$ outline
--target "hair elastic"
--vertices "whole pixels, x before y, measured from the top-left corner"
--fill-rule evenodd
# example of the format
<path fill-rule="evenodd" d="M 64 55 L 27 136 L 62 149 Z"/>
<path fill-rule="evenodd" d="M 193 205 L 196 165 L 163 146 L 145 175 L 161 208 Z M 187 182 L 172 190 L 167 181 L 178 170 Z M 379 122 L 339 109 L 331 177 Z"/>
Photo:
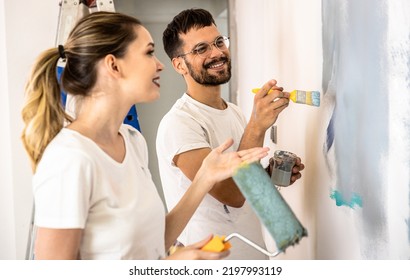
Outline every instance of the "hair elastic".
<path fill-rule="evenodd" d="M 60 58 L 65 59 L 66 59 L 66 57 L 64 47 L 63 45 L 58 45 L 58 49 Z"/>

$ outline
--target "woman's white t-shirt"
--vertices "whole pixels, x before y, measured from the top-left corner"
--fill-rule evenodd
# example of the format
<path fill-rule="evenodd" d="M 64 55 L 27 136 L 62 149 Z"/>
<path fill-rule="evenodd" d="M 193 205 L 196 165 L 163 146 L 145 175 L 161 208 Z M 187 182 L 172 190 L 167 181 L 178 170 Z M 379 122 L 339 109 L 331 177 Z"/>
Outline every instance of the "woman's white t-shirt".
<path fill-rule="evenodd" d="M 83 228 L 83 234 L 80 251 L 80 259 L 157 259 L 165 256 L 164 240 L 165 228 L 165 209 L 152 180 L 148 165 L 148 154 L 145 139 L 136 129 L 127 125 L 121 125 L 120 132 L 125 142 L 126 152 L 125 157 L 122 163 L 117 162 L 108 155 L 92 140 L 75 131 L 65 128 L 57 135 L 47 147 L 39 164 L 33 179 L 33 185 L 35 204 L 35 225 L 39 227 L 62 229 Z"/>

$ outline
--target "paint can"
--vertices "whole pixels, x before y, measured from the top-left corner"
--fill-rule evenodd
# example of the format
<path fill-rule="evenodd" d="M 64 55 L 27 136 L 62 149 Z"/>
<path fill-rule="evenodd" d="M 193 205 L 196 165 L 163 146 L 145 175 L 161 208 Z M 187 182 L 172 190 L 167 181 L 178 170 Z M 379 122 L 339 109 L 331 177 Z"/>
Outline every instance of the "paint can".
<path fill-rule="evenodd" d="M 273 157 L 273 165 L 271 179 L 273 183 L 277 186 L 281 186 L 282 187 L 290 185 L 291 181 L 290 181 L 292 174 L 292 169 L 296 163 L 297 157 L 296 155 L 288 151 L 276 150 Z"/>

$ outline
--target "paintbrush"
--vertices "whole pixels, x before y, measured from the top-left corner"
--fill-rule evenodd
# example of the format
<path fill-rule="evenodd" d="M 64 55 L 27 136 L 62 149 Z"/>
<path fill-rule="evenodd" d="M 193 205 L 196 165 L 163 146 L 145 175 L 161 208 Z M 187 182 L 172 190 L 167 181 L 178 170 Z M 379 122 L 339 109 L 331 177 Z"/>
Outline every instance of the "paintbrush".
<path fill-rule="evenodd" d="M 320 107 L 320 92 L 318 91 L 309 91 L 293 90 L 290 94 L 290 95 L 289 99 L 296 103 Z M 252 92 L 255 93 L 259 92 L 260 88 L 256 88 L 252 89 Z M 272 92 L 274 90 L 269 90 L 268 94 Z"/>

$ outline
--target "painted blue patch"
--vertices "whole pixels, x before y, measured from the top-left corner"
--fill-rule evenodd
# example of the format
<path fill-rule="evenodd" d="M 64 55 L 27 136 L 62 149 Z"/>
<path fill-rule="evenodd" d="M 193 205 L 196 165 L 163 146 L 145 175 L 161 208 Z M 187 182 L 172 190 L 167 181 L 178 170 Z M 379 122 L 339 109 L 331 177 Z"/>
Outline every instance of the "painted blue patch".
<path fill-rule="evenodd" d="M 347 206 L 353 209 L 356 206 L 354 205 L 358 205 L 360 207 L 362 207 L 363 204 L 361 196 L 355 193 L 353 193 L 351 198 L 350 201 L 345 200 L 340 192 L 336 190 L 335 190 L 331 192 L 330 198 L 336 201 L 336 205 L 339 206 Z"/>

